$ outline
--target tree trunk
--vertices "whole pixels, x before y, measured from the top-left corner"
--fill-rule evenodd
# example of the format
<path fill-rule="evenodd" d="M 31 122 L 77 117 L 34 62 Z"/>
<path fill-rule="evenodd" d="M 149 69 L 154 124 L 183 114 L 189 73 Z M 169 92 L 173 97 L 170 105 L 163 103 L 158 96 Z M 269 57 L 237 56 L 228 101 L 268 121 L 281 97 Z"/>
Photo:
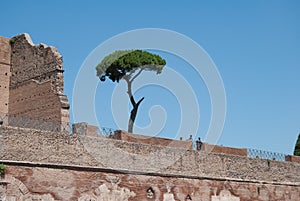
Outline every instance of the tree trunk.
<path fill-rule="evenodd" d="M 138 109 L 140 104 L 144 99 L 144 97 L 142 97 L 136 104 L 136 100 L 135 102 L 132 92 L 132 83 L 137 76 L 143 71 L 143 69 L 139 69 L 141 70 L 130 80 L 130 74 L 129 76 L 125 76 L 123 77 L 124 79 L 127 83 L 128 90 L 127 92 L 131 103 L 133 107 L 133 110 L 132 108 L 128 124 L 128 133 L 133 133 L 133 127 L 136 117 Z"/>
<path fill-rule="evenodd" d="M 128 125 L 128 133 L 133 133 L 133 127 L 136 117 L 138 109 L 138 108 L 140 104 L 144 99 L 144 97 L 140 99 L 137 104 L 131 104 L 133 105 L 133 109 L 131 111 L 130 117 Z M 131 97 L 132 99 L 134 98 L 132 97 Z"/>
<path fill-rule="evenodd" d="M 133 127 L 137 112 L 138 108 L 139 107 L 134 107 L 131 111 L 130 118 L 128 124 L 128 133 L 133 133 Z"/>

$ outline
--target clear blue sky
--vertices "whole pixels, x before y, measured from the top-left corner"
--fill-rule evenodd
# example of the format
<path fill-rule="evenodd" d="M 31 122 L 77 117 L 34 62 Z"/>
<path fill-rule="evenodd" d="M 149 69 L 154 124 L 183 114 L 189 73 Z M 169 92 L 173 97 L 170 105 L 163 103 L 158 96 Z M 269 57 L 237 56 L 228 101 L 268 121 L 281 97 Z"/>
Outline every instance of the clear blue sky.
<path fill-rule="evenodd" d="M 286 153 L 291 154 L 300 129 L 300 1 L 263 1 L 259 0 L 239 1 L 230 0 L 226 1 L 216 1 L 212 0 L 202 1 L 107 1 L 12 1 L 1 1 L 1 18 L 0 35 L 10 37 L 26 32 L 30 34 L 34 43 L 43 43 L 56 46 L 63 56 L 65 72 L 65 92 L 72 103 L 73 87 L 78 70 L 86 57 L 101 43 L 117 34 L 134 29 L 147 28 L 158 28 L 169 29 L 183 34 L 191 38 L 204 48 L 216 64 L 224 83 L 227 100 L 227 114 L 224 129 L 218 144 L 237 147 L 247 147 Z M 167 91 L 150 86 L 136 92 L 138 97 L 145 95 L 148 101 L 142 104 L 138 119 L 138 124 L 142 126 L 150 123 L 147 118 L 149 106 L 160 104 L 164 106 L 169 118 L 166 122 L 166 127 L 160 135 L 172 137 L 172 127 L 176 127 L 179 121 L 178 104 Z M 180 73 L 194 86 L 199 101 L 201 114 L 200 131 L 196 134 L 204 138 L 209 122 L 210 116 L 209 96 L 201 81 L 195 81 L 192 74 L 184 71 Z M 100 99 L 111 98 L 108 90 L 104 96 L 99 89 L 96 97 L 98 114 L 102 126 L 114 127 L 113 119 L 110 113 L 110 107 L 106 101 L 102 103 Z M 189 65 L 171 55 L 164 54 L 168 64 L 176 70 L 183 65 Z M 112 84 L 106 83 L 109 89 Z M 200 87 L 195 87 L 198 82 Z M 154 96 L 162 99 L 153 98 Z"/>

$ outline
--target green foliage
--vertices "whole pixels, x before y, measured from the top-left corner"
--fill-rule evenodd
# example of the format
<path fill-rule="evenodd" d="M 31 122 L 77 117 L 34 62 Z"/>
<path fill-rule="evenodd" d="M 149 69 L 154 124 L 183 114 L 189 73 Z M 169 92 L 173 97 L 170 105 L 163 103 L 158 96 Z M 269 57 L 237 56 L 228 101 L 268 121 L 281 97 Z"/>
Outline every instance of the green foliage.
<path fill-rule="evenodd" d="M 10 45 L 13 45 L 15 42 L 15 38 L 11 38 L 9 41 Z"/>
<path fill-rule="evenodd" d="M 4 164 L 0 164 L 0 174 L 5 174 L 5 172 L 6 168 Z"/>
<path fill-rule="evenodd" d="M 300 156 L 300 133 L 298 136 L 298 139 L 295 146 L 294 153 L 295 156 Z"/>
<path fill-rule="evenodd" d="M 146 51 L 140 50 L 120 50 L 114 52 L 107 56 L 96 66 L 97 74 L 101 81 L 105 81 L 107 76 L 113 82 L 123 79 L 127 82 L 128 95 L 133 108 L 130 113 L 130 116 L 128 126 L 128 132 L 131 133 L 133 132 L 133 126 L 137 113 L 140 103 L 145 99 L 143 97 L 137 101 L 135 99 L 132 92 L 132 84 L 135 79 L 144 71 L 153 71 L 158 74 L 162 72 L 162 70 L 166 63 L 166 61 L 159 56 Z"/>
<path fill-rule="evenodd" d="M 105 81 L 107 76 L 113 82 L 121 80 L 123 76 L 128 75 L 130 79 L 137 70 L 141 70 L 154 71 L 158 74 L 162 72 L 162 70 L 166 63 L 167 62 L 158 55 L 149 52 L 141 50 L 119 50 L 107 56 L 98 64 L 96 68 L 97 72 L 97 76 L 99 77 L 101 81 Z"/>

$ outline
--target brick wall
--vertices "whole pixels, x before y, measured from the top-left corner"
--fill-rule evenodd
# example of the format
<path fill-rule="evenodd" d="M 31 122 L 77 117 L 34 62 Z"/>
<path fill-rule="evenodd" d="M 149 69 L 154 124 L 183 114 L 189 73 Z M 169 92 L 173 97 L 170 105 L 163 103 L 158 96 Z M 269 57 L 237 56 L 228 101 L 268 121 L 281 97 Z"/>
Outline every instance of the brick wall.
<path fill-rule="evenodd" d="M 162 146 L 179 148 L 192 150 L 193 148 L 193 144 L 192 140 L 176 140 L 163 138 L 147 136 L 143 135 L 133 134 L 127 133 L 126 131 L 118 130 L 120 131 L 116 131 L 112 137 L 114 139 L 121 140 L 129 142 L 140 143 L 152 145 Z"/>
<path fill-rule="evenodd" d="M 15 126 L 35 128 L 40 128 L 43 124 L 45 129 L 65 131 L 69 131 L 69 105 L 67 97 L 63 94 L 63 74 L 62 57 L 58 51 L 53 47 L 42 44 L 34 45 L 29 35 L 27 34 L 22 34 L 12 38 L 10 41 L 11 45 L 11 76 L 9 90 L 9 103 L 8 112 L 10 116 L 10 125 Z M 23 122 L 27 120 L 27 125 Z"/>
<path fill-rule="evenodd" d="M 85 136 L 100 137 L 100 135 L 98 135 L 98 127 L 96 126 L 90 125 L 87 123 L 83 122 L 81 123 L 77 123 L 72 125 L 72 134 L 76 134 L 78 135 Z"/>
<path fill-rule="evenodd" d="M 148 175 L 141 172 L 116 172 L 106 169 L 72 166 L 53 166 L 45 164 L 24 163 L 20 164 L 12 163 L 7 163 L 7 169 L 5 177 L 0 178 L 0 200 L 17 200 L 39 200 L 52 201 L 56 200 L 81 201 L 91 200 L 128 201 L 210 201 L 282 201 L 298 201 L 300 193 L 300 186 L 276 183 L 266 183 L 232 180 L 228 179 L 200 178 L 192 178 L 175 175 L 169 175 L 167 176 L 158 174 Z"/>
<path fill-rule="evenodd" d="M 224 146 L 212 145 L 205 143 L 203 143 L 201 147 L 201 151 L 211 152 L 223 154 L 227 154 L 241 156 L 247 156 L 247 149 L 243 148 L 238 148 L 228 147 Z"/>
<path fill-rule="evenodd" d="M 9 93 L 9 87 L 10 69 L 10 62 L 11 50 L 9 40 L 8 38 L 0 37 L 0 95 L 0 118 L 6 114 L 8 113 Z M 7 122 L 3 122 L 6 124 L 7 124 Z"/>
<path fill-rule="evenodd" d="M 285 160 L 288 161 L 293 162 L 300 163 L 300 156 L 295 156 L 289 155 L 285 157 Z"/>
<path fill-rule="evenodd" d="M 10 86 L 12 88 L 16 87 L 23 84 L 24 82 L 29 81 L 33 79 L 37 81 L 44 81 L 51 80 L 53 86 L 53 90 L 58 93 L 63 93 L 63 78 L 62 74 L 63 70 L 62 61 L 62 57 L 55 47 L 48 46 L 43 44 L 34 45 L 29 35 L 27 34 L 23 34 L 16 36 L 11 39 L 12 52 L 11 59 L 11 70 L 12 74 Z"/>
<path fill-rule="evenodd" d="M 265 182 L 299 183 L 300 179 L 300 163 L 296 163 L 277 161 L 270 161 L 262 159 L 250 158 L 233 155 L 229 155 L 189 150 L 122 141 L 106 138 L 83 136 L 65 134 L 27 129 L 19 129 L 0 126 L 0 159 L 4 160 L 23 161 L 30 161 L 40 163 L 48 163 L 66 165 L 75 165 L 90 166 L 113 169 L 117 171 L 133 171 L 149 173 L 173 174 L 194 177 L 229 178 L 233 178 L 239 180 L 249 180 Z"/>
<path fill-rule="evenodd" d="M 64 133 L 0 126 L 0 163 L 4 162 L 8 168 L 5 177 L 0 177 L 0 200 L 4 194 L 8 200 L 18 199 L 22 200 L 31 199 L 52 201 L 57 200 L 99 200 L 124 201 L 186 200 L 190 197 L 194 201 L 206 200 L 267 201 L 271 200 L 278 201 L 284 200 L 296 201 L 300 196 L 300 163 L 285 162 L 256 159 L 233 155 L 219 154 L 211 152 L 197 151 L 130 142 L 100 137 L 72 135 Z"/>
<path fill-rule="evenodd" d="M 52 93 L 51 84 L 49 80 L 43 83 L 33 82 L 35 81 L 30 81 L 25 84 L 25 83 L 15 89 L 11 90 L 10 95 L 11 98 L 10 103 L 10 115 L 15 115 L 24 117 L 28 117 L 25 120 L 30 117 L 34 119 L 47 120 L 51 120 L 60 121 L 61 117 L 60 112 L 61 105 L 60 102 L 59 97 Z"/>

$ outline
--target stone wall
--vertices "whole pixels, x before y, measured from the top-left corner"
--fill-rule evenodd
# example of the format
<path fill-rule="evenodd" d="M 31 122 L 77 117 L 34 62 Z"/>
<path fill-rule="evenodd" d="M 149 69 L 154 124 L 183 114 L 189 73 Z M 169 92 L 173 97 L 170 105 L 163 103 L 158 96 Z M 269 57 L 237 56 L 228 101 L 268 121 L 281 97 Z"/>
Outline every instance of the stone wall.
<path fill-rule="evenodd" d="M 23 163 L 6 162 L 6 172 L 5 177 L 0 178 L 0 200 L 35 200 L 52 201 L 56 200 L 81 201 L 151 201 L 232 201 L 298 201 L 300 196 L 300 186 L 296 185 L 252 182 L 246 180 L 242 181 L 226 179 L 205 178 L 197 177 L 192 178 L 188 177 L 172 175 L 168 176 L 157 174 L 148 175 L 141 172 L 116 172 L 103 169 L 86 167 L 53 165 L 45 164 Z"/>
<path fill-rule="evenodd" d="M 33 79 L 40 82 L 50 80 L 53 85 L 53 91 L 59 94 L 63 94 L 63 78 L 62 74 L 63 70 L 62 61 L 62 57 L 55 47 L 49 46 L 42 44 L 35 45 L 28 34 L 22 34 L 11 38 L 11 44 L 12 48 L 11 67 L 12 76 L 10 85 L 12 89 L 13 88 L 23 84 L 27 81 L 31 81 Z"/>
<path fill-rule="evenodd" d="M 8 113 L 9 93 L 9 85 L 10 71 L 11 49 L 10 45 L 9 40 L 8 38 L 0 37 L 0 95 L 0 119 Z M 7 124 L 7 121 L 3 123 Z"/>
<path fill-rule="evenodd" d="M 300 156 L 297 156 L 287 155 L 285 158 L 286 162 L 287 161 L 293 162 L 300 163 Z"/>
<path fill-rule="evenodd" d="M 11 73 L 9 89 L 9 97 L 8 112 L 10 117 L 9 124 L 13 126 L 30 127 L 34 128 L 41 125 L 39 122 L 43 121 L 48 123 L 48 130 L 52 123 L 54 128 L 50 130 L 65 130 L 69 131 L 69 104 L 67 98 L 63 92 L 63 74 L 62 57 L 56 48 L 42 44 L 34 45 L 28 34 L 21 34 L 10 39 L 11 49 L 11 62 L 10 71 Z"/>
<path fill-rule="evenodd" d="M 127 132 L 122 130 L 117 130 L 119 131 L 114 132 L 113 136 L 111 136 L 111 138 L 128 142 L 140 143 L 145 144 L 161 146 L 169 147 L 173 147 L 187 149 L 192 150 L 193 148 L 193 144 L 192 140 L 177 140 L 162 138 L 157 137 L 153 136 L 148 136 L 136 134 L 132 134 L 128 133 Z"/>
<path fill-rule="evenodd" d="M 4 178 L 0 176 L 0 200 L 4 197 L 8 200 L 42 200 L 46 201 L 61 200 L 78 200 L 82 201 L 91 200 L 132 201 L 177 201 L 185 200 L 237 201 L 282 201 L 296 201 L 300 196 L 300 163 L 273 161 L 249 158 L 241 156 L 220 154 L 202 151 L 198 151 L 130 142 L 102 137 L 94 137 L 90 135 L 71 135 L 64 133 L 0 126 L 0 163 L 6 164 L 7 170 Z"/>
<path fill-rule="evenodd" d="M 214 153 L 227 154 L 241 156 L 247 156 L 247 149 L 245 148 L 236 148 L 223 146 L 213 145 L 207 143 L 203 143 L 201 147 L 201 151 L 214 152 Z"/>
<path fill-rule="evenodd" d="M 50 80 L 42 83 L 39 83 L 34 81 L 30 81 L 16 88 L 10 92 L 10 97 L 12 97 L 10 103 L 11 107 L 10 108 L 10 114 L 15 115 L 29 117 L 36 119 L 60 121 L 61 117 L 60 113 L 61 107 L 60 101 L 58 96 L 52 92 Z"/>
<path fill-rule="evenodd" d="M 82 136 L 90 136 L 95 137 L 99 136 L 100 138 L 100 135 L 98 133 L 99 130 L 97 126 L 89 125 L 89 124 L 85 122 L 80 122 L 82 123 L 76 123 L 72 125 L 72 133 L 75 134 Z"/>
<path fill-rule="evenodd" d="M 66 165 L 71 165 L 90 166 L 109 169 L 117 171 L 130 171 L 143 172 L 148 174 L 179 175 L 187 177 L 197 177 L 222 178 L 253 181 L 287 183 L 300 184 L 300 163 L 285 162 L 243 157 L 239 156 L 212 153 L 201 151 L 179 149 L 175 148 L 128 142 L 101 137 L 95 137 L 81 136 L 27 129 L 19 129 L 1 126 L 0 129 L 0 159 L 4 160 L 21 161 L 26 161 Z"/>

